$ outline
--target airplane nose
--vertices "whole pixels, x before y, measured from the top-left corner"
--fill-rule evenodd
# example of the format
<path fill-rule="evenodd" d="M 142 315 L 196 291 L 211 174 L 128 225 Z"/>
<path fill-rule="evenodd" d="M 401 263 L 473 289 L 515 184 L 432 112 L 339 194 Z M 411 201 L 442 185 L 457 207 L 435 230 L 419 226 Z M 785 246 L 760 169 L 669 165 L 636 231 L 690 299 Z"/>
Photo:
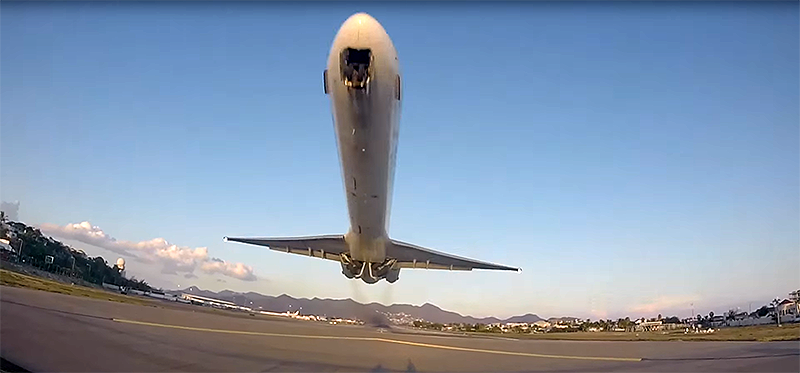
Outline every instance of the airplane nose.
<path fill-rule="evenodd" d="M 342 25 L 334 43 L 332 56 L 338 55 L 338 63 L 344 85 L 354 89 L 367 89 L 373 68 L 374 48 L 384 46 L 387 35 L 379 23 L 371 16 L 366 13 L 360 12 L 349 16 Z"/>
<path fill-rule="evenodd" d="M 342 24 L 342 29 L 347 30 L 347 34 L 356 34 L 358 39 L 368 35 L 374 37 L 374 35 L 379 35 L 385 32 L 378 21 L 367 13 L 360 12 L 352 15 Z"/>
<path fill-rule="evenodd" d="M 359 12 L 350 16 L 346 22 L 356 27 L 367 27 L 377 22 L 373 17 L 368 14 L 363 12 Z"/>

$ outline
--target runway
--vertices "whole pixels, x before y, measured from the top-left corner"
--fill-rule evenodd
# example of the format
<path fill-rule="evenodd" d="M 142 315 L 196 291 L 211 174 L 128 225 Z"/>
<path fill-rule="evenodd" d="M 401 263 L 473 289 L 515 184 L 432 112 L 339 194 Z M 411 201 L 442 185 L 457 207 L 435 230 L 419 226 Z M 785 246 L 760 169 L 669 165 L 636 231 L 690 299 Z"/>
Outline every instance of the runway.
<path fill-rule="evenodd" d="M 450 371 L 467 372 L 505 371 L 708 371 L 721 372 L 744 371 L 797 372 L 800 368 L 800 342 L 623 342 L 514 340 L 493 338 L 423 335 L 411 333 L 380 332 L 374 328 L 334 325 L 288 319 L 208 313 L 193 306 L 180 306 L 157 302 L 150 306 L 132 305 L 17 288 L 0 287 L 0 357 L 31 372 L 51 371 L 56 372 L 94 371 L 113 372 L 188 371 L 239 372 L 245 371 L 428 372 Z"/>

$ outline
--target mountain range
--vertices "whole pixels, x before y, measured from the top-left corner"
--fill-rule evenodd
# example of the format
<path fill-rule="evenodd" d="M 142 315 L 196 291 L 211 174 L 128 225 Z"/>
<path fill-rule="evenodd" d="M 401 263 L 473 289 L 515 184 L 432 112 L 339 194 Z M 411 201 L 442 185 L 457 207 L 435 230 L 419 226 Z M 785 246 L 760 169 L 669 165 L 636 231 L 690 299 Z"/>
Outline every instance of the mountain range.
<path fill-rule="evenodd" d="M 217 292 L 200 289 L 195 285 L 179 291 L 186 293 L 228 301 L 241 305 L 263 310 L 277 312 L 294 311 L 302 308 L 301 314 L 323 315 L 329 317 L 358 318 L 364 320 L 370 320 L 380 313 L 384 314 L 389 313 L 395 314 L 404 313 L 414 318 L 436 323 L 480 323 L 484 324 L 499 323 L 533 323 L 544 319 L 535 314 L 530 313 L 505 319 L 501 319 L 494 317 L 477 318 L 469 316 L 464 316 L 455 312 L 443 310 L 437 306 L 429 303 L 418 306 L 406 304 L 395 304 L 387 306 L 377 303 L 362 304 L 351 299 L 294 298 L 285 294 L 278 296 L 267 296 L 255 292 L 239 293 L 228 290 Z M 550 321 L 575 318 L 551 318 Z"/>

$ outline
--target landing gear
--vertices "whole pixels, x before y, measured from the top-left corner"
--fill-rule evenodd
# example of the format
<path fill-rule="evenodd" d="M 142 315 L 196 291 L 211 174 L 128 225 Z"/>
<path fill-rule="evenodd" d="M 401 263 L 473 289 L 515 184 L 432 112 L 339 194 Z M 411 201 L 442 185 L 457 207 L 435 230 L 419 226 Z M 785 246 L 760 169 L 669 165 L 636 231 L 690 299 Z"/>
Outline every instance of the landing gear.
<path fill-rule="evenodd" d="M 366 283 L 371 284 L 376 283 L 382 279 L 386 279 L 391 284 L 399 279 L 399 268 L 392 269 L 398 260 L 392 258 L 388 259 L 381 263 L 362 262 L 354 260 L 347 254 L 343 252 L 340 257 L 342 272 L 348 279 L 360 279 Z"/>
<path fill-rule="evenodd" d="M 355 278 L 355 276 L 348 267 L 348 266 L 345 262 L 341 262 L 342 269 L 342 273 L 349 279 L 351 279 Z"/>
<path fill-rule="evenodd" d="M 400 270 L 399 268 L 397 269 L 390 269 L 387 274 L 385 278 L 387 282 L 392 283 L 396 282 L 399 278 L 399 274 Z"/>

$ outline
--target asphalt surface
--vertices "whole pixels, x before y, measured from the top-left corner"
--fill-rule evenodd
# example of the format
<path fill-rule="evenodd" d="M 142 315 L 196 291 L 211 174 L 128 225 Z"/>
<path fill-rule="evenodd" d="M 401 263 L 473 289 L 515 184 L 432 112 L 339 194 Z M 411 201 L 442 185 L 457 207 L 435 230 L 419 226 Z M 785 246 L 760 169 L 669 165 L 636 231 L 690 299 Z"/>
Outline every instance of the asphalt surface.
<path fill-rule="evenodd" d="M 430 372 L 437 371 L 475 372 L 522 371 L 586 371 L 733 372 L 737 371 L 766 372 L 800 372 L 800 342 L 623 342 L 518 340 L 494 338 L 425 335 L 364 327 L 335 325 L 261 316 L 215 314 L 201 311 L 195 306 L 177 306 L 157 302 L 152 306 L 139 306 L 18 288 L 0 287 L 0 355 L 6 361 L 32 372 L 120 372 L 189 371 L 193 372 L 292 371 Z"/>

